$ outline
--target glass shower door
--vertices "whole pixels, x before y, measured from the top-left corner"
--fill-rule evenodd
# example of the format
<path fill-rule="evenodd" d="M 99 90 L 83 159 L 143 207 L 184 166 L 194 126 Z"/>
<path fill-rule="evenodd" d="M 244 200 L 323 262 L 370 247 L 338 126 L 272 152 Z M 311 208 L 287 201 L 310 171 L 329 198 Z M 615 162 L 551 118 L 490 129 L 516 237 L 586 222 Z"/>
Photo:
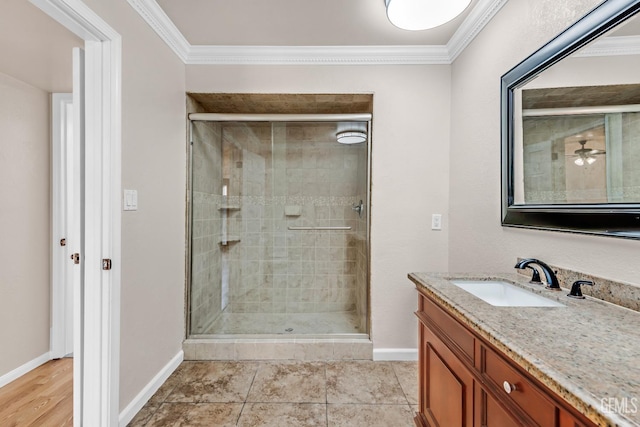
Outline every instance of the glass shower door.
<path fill-rule="evenodd" d="M 281 334 L 315 336 L 330 334 L 359 334 L 367 332 L 368 304 L 368 212 L 353 210 L 368 201 L 368 144 L 344 145 L 336 143 L 337 122 L 214 122 L 194 121 L 193 126 L 192 167 L 190 334 L 215 336 Z"/>

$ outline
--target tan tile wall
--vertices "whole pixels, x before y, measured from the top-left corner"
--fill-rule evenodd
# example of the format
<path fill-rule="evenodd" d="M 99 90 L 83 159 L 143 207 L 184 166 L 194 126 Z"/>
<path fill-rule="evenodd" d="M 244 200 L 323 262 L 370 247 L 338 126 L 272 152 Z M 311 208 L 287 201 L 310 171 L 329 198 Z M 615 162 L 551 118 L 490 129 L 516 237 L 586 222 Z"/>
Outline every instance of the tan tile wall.
<path fill-rule="evenodd" d="M 221 190 L 222 182 L 220 172 L 222 164 L 222 146 L 220 125 L 209 122 L 195 122 L 193 129 L 193 163 L 192 167 L 193 185 L 191 272 L 190 312 L 192 333 L 204 332 L 221 312 L 221 249 L 219 243 L 221 224 L 219 206 L 221 202 Z"/>

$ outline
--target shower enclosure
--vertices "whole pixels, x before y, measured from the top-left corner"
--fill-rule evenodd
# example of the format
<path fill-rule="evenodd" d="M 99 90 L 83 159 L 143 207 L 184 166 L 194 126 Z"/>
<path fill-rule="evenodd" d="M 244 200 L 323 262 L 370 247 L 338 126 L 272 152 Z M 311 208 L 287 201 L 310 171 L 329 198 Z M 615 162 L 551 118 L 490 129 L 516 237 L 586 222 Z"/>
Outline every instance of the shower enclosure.
<path fill-rule="evenodd" d="M 188 333 L 190 338 L 214 338 L 280 335 L 324 337 L 338 334 L 351 337 L 368 334 L 369 312 L 369 167 L 370 161 L 369 114 L 351 115 L 289 116 L 190 114 L 189 242 Z M 337 135 L 349 131 L 347 144 L 337 142 Z"/>

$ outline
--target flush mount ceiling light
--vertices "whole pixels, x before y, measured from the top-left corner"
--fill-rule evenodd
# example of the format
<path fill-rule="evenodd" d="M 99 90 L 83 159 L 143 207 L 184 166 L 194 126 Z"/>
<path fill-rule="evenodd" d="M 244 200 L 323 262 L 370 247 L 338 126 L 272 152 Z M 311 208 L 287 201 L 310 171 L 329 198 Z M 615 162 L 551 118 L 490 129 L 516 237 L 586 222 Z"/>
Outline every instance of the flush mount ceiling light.
<path fill-rule="evenodd" d="M 343 132 L 339 132 L 336 136 L 338 142 L 342 144 L 356 144 L 365 142 L 367 139 L 367 135 L 365 132 L 357 131 L 345 131 Z"/>
<path fill-rule="evenodd" d="M 470 4 L 471 0 L 385 0 L 388 18 L 392 24 L 399 28 L 409 30 L 425 30 L 439 26 L 453 19 L 465 10 L 466 7 Z"/>

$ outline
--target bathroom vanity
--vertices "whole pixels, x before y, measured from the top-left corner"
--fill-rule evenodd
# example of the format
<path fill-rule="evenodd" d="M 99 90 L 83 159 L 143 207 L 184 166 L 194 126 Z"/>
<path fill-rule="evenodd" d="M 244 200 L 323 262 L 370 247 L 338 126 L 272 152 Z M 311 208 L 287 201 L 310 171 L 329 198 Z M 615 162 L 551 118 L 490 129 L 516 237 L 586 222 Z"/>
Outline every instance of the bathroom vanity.
<path fill-rule="evenodd" d="M 412 273 L 408 276 L 418 289 L 419 349 L 419 409 L 415 418 L 416 426 L 541 426 L 546 427 L 627 426 L 640 425 L 640 313 L 592 298 L 577 300 L 566 297 L 567 291 L 548 291 L 542 286 L 529 284 L 524 276 L 516 274 L 485 275 Z M 562 304 L 555 307 L 523 307 L 491 305 L 452 283 L 451 279 L 499 281 L 508 282 Z"/>

